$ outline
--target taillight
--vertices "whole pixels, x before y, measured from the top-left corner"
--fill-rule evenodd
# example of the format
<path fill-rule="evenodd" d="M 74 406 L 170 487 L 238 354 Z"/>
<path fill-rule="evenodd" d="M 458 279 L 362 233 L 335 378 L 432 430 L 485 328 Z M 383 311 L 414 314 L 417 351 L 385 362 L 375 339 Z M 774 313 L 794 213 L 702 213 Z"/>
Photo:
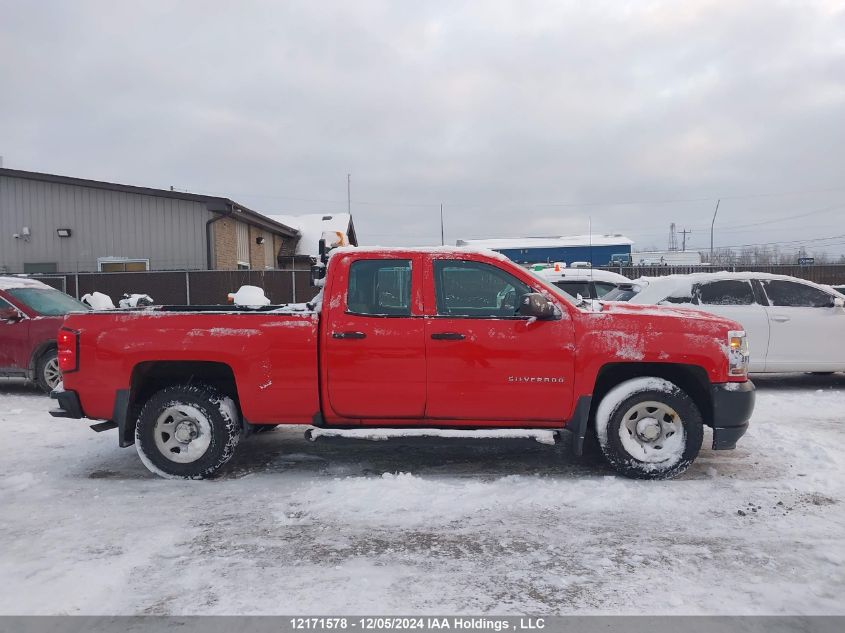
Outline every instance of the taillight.
<path fill-rule="evenodd" d="M 79 343 L 78 332 L 63 328 L 59 330 L 57 338 L 58 356 L 58 364 L 62 372 L 66 373 L 78 370 L 78 353 Z"/>

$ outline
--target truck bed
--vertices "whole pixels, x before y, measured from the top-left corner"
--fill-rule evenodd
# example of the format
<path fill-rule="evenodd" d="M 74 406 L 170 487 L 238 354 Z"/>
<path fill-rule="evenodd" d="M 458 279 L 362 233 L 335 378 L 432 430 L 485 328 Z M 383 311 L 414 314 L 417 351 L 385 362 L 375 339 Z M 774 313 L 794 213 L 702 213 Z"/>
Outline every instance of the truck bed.
<path fill-rule="evenodd" d="M 193 363 L 207 363 L 209 358 L 228 366 L 234 375 L 243 416 L 247 421 L 255 423 L 310 423 L 319 409 L 317 355 L 319 315 L 314 312 L 293 310 L 288 306 L 269 306 L 263 309 L 247 309 L 230 306 L 163 306 L 138 310 L 83 313 L 68 315 L 64 327 L 79 332 L 79 363 L 81 367 L 96 365 L 97 372 L 69 373 L 66 378 L 81 395 L 81 407 L 86 416 L 101 419 L 112 419 L 116 391 L 129 389 L 134 372 L 146 372 L 152 375 L 168 370 L 168 364 L 179 363 L 179 371 L 189 377 Z M 281 411 L 286 419 L 278 419 Z"/>

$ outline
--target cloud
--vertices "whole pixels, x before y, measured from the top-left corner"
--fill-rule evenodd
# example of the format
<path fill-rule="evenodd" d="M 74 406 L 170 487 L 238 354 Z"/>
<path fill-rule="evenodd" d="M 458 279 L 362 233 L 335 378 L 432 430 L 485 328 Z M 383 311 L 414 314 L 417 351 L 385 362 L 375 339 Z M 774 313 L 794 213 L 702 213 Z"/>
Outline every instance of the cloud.
<path fill-rule="evenodd" d="M 845 166 L 845 14 L 840 3 L 692 2 L 278 3 L 151 2 L 131 6 L 106 2 L 3 3 L 0 25 L 0 150 L 7 166 L 129 183 L 225 194 L 261 211 L 294 212 L 345 210 L 346 174 L 352 172 L 355 221 L 363 241 L 390 245 L 439 242 L 439 203 L 444 202 L 448 239 L 584 232 L 590 222 L 596 231 L 624 231 L 644 247 L 665 245 L 670 221 L 693 229 L 692 246 L 709 246 L 709 220 L 716 198 L 722 197 L 716 244 L 790 240 L 838 234 L 830 207 L 845 201 L 841 175 Z M 820 213 L 743 228 L 732 227 L 814 211 Z M 829 252 L 845 252 L 843 245 L 832 244 Z"/>

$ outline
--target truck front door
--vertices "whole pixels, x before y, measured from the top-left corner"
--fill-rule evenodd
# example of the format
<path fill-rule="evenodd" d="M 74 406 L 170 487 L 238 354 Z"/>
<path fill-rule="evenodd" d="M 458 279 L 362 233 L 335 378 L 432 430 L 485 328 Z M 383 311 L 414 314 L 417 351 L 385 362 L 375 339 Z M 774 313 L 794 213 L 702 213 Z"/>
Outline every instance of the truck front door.
<path fill-rule="evenodd" d="M 30 324 L 30 319 L 22 315 L 18 309 L 6 300 L 0 297 L 0 311 L 3 316 L 0 320 L 0 369 L 13 370 L 23 370 L 28 367 L 30 348 L 29 336 Z"/>
<path fill-rule="evenodd" d="M 331 298 L 322 311 L 327 320 L 324 338 L 324 364 L 327 374 L 327 388 L 331 409 L 341 418 L 361 419 L 422 418 L 426 403 L 426 373 L 424 327 L 422 315 L 422 276 L 419 255 L 406 257 L 374 256 L 368 258 L 342 257 L 337 267 L 332 267 Z"/>
<path fill-rule="evenodd" d="M 562 320 L 538 320 L 518 315 L 519 298 L 534 288 L 506 270 L 485 262 L 436 258 L 430 261 L 426 281 L 427 291 L 425 329 L 428 383 L 426 417 L 435 420 L 487 421 L 492 427 L 536 423 L 552 425 L 561 423 L 571 412 L 574 367 L 573 328 L 565 313 Z"/>

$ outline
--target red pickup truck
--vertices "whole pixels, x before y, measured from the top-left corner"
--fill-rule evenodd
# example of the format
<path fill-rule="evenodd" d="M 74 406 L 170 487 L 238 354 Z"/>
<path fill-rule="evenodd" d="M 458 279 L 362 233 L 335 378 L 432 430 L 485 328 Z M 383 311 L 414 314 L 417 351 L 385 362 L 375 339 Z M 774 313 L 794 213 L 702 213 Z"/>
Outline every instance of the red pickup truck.
<path fill-rule="evenodd" d="M 0 277 L 0 376 L 22 377 L 34 382 L 45 392 L 49 392 L 62 381 L 57 359 L 56 337 L 65 315 L 71 311 L 87 311 L 88 307 L 70 296 L 34 279 L 16 276 Z"/>
<path fill-rule="evenodd" d="M 462 249 L 383 249 L 343 248 L 331 253 L 321 293 L 311 304 L 258 308 L 174 306 L 68 315 L 59 334 L 59 360 L 64 376 L 64 389 L 53 393 L 59 404 L 55 417 L 102 419 L 94 430 L 118 429 L 120 446 L 135 445 L 143 463 L 154 472 L 167 477 L 202 478 L 215 474 L 231 456 L 240 438 L 270 425 L 293 424 L 335 428 L 408 427 L 490 429 L 523 428 L 571 431 L 573 453 L 581 454 L 586 436 L 595 435 L 608 462 L 624 476 L 655 479 L 672 477 L 684 471 L 697 456 L 703 439 L 703 424 L 713 428 L 713 449 L 731 449 L 746 430 L 754 403 L 754 386 L 747 378 L 748 353 L 744 333 L 737 323 L 697 311 L 577 300 L 494 252 Z"/>

